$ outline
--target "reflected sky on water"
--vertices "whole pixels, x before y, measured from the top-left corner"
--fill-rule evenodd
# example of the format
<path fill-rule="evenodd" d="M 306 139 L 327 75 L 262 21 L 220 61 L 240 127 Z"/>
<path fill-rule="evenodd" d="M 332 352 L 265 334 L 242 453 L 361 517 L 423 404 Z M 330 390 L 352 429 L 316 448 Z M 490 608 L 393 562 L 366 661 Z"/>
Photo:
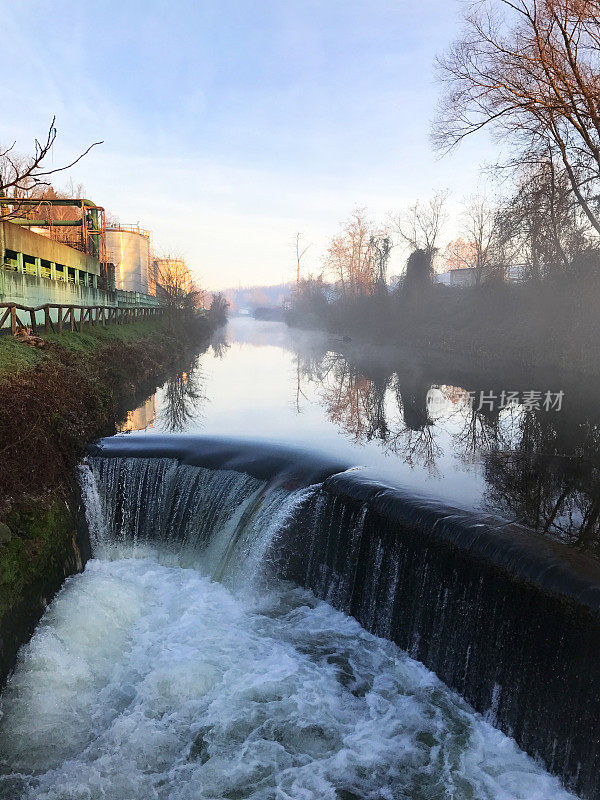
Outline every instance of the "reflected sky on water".
<path fill-rule="evenodd" d="M 389 483 L 463 507 L 492 511 L 585 549 L 598 550 L 600 507 L 600 426 L 591 389 L 583 390 L 556 375 L 539 375 L 523 370 L 477 368 L 461 357 L 367 346 L 321 333 L 290 330 L 284 324 L 235 317 L 189 369 L 171 378 L 152 398 L 130 413 L 120 432 L 140 428 L 150 435 L 169 431 L 253 437 L 302 446 L 340 458 Z"/>

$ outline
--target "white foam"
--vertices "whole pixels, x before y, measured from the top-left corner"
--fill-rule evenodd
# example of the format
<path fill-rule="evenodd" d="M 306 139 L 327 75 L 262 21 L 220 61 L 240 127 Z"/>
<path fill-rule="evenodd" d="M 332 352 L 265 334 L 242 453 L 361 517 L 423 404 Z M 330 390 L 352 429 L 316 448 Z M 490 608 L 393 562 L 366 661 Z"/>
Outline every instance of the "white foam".
<path fill-rule="evenodd" d="M 54 600 L 29 645 L 24 648 L 4 696 L 0 729 L 0 798 L 47 800 L 198 800 L 202 798 L 395 798 L 488 798 L 495 800 L 565 800 L 570 796 L 510 740 L 477 715 L 431 673 L 389 643 L 365 632 L 356 622 L 299 589 L 283 586 L 254 599 L 238 596 L 192 569 L 168 566 L 153 557 L 90 561 L 83 575 L 72 577 Z"/>

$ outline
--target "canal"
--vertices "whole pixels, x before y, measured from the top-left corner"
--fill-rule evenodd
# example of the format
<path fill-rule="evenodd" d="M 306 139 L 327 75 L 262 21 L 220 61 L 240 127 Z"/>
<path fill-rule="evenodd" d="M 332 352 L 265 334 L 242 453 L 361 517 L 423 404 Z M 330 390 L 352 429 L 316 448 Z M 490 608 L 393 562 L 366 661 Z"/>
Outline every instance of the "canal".
<path fill-rule="evenodd" d="M 564 800 L 574 796 L 497 727 L 498 698 L 481 714 L 419 662 L 418 641 L 409 653 L 392 642 L 378 616 L 390 623 L 392 612 L 373 607 L 371 633 L 345 612 L 334 591 L 325 598 L 269 573 L 269 560 L 309 503 L 324 513 L 318 487 L 325 476 L 353 467 L 365 486 L 372 480 L 453 509 L 493 514 L 594 559 L 598 548 L 597 427 L 593 409 L 572 393 L 568 379 L 500 370 L 484 375 L 464 360 L 411 352 L 391 353 L 310 332 L 291 331 L 281 324 L 235 317 L 187 371 L 176 375 L 118 424 L 118 437 L 148 449 L 171 441 L 205 442 L 202 464 L 188 457 L 133 458 L 92 452 L 80 472 L 94 556 L 82 574 L 72 576 L 49 606 L 29 645 L 24 646 L 3 698 L 0 725 L 0 797 L 9 800 L 196 800 L 203 798 L 374 800 Z M 274 452 L 315 454 L 301 472 Z M 238 466 L 255 447 L 251 469 Z"/>

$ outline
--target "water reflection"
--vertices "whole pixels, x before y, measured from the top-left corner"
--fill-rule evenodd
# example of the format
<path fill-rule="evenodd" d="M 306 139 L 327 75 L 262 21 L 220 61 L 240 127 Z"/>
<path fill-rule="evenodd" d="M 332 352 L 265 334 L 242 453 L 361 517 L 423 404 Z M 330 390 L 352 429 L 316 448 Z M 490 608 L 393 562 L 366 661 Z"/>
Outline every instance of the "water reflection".
<path fill-rule="evenodd" d="M 127 411 L 124 420 L 116 425 L 117 432 L 121 433 L 125 433 L 137 431 L 146 431 L 154 425 L 157 416 L 156 401 L 156 395 L 154 394 L 137 408 Z"/>
<path fill-rule="evenodd" d="M 329 351 L 318 356 L 313 353 L 297 353 L 299 395 L 310 396 L 309 385 L 317 385 L 319 396 L 330 421 L 341 428 L 357 443 L 376 440 L 384 452 L 392 454 L 411 466 L 419 465 L 435 476 L 448 439 L 455 456 L 466 466 L 482 463 L 486 485 L 482 505 L 489 510 L 581 547 L 597 549 L 600 545 L 600 425 L 598 420 L 582 415 L 580 409 L 536 407 L 524 402 L 515 402 L 505 407 L 483 404 L 481 408 L 469 401 L 474 396 L 490 394 L 476 384 L 465 387 L 435 383 L 425 371 L 412 368 L 394 370 L 353 359 L 350 355 Z"/>
<path fill-rule="evenodd" d="M 227 336 L 227 329 L 224 326 L 216 331 L 211 340 L 211 348 L 212 352 L 216 358 L 221 359 L 225 356 L 230 346 Z"/>
<path fill-rule="evenodd" d="M 127 411 L 124 420 L 116 424 L 116 433 L 150 432 L 159 417 L 161 430 L 175 433 L 184 431 L 189 423 L 198 418 L 205 397 L 201 389 L 201 376 L 198 369 L 190 369 L 175 374 L 168 379 L 161 389 L 160 407 L 157 411 L 157 392 L 134 409 Z"/>
<path fill-rule="evenodd" d="M 369 468 L 376 477 L 457 506 L 474 507 L 502 515 L 577 546 L 600 552 L 600 413 L 594 404 L 595 387 L 570 386 L 563 376 L 539 376 L 503 370 L 497 365 L 486 373 L 461 359 L 414 352 L 402 353 L 362 348 L 317 334 L 299 334 L 277 323 L 247 321 L 234 323 L 216 335 L 209 350 L 199 357 L 194 366 L 174 375 L 151 400 L 131 414 L 121 430 L 144 429 L 149 433 L 184 432 L 266 438 L 278 442 L 303 445 Z M 552 404 L 534 406 L 523 399 L 534 390 L 566 391 L 561 409 Z M 472 401 L 474 397 L 503 396 L 502 392 L 519 400 L 508 405 Z M 153 425 L 153 408 L 158 411 Z"/>
<path fill-rule="evenodd" d="M 164 387 L 161 414 L 164 426 L 168 432 L 183 432 L 190 422 L 198 418 L 199 412 L 206 400 L 202 385 L 203 381 L 200 368 L 198 366 L 170 377 Z"/>

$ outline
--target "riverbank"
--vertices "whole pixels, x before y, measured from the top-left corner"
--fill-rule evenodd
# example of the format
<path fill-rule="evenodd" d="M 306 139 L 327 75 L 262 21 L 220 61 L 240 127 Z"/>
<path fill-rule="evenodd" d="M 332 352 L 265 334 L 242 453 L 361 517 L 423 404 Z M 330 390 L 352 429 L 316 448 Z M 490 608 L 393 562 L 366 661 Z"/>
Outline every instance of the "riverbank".
<path fill-rule="evenodd" d="M 600 291 L 600 279 L 594 276 L 574 281 L 566 280 L 534 284 L 489 283 L 463 288 L 434 285 L 419 294 L 409 294 L 398 291 L 327 302 L 324 296 L 315 293 L 297 298 L 287 316 L 287 323 L 295 327 L 320 329 L 379 345 L 411 346 L 467 356 L 473 363 L 485 365 L 490 363 L 549 369 L 569 370 L 583 375 L 600 376 L 600 363 L 596 343 L 600 334 L 600 316 L 594 299 Z"/>
<path fill-rule="evenodd" d="M 216 323 L 207 315 L 169 328 L 166 322 L 156 321 L 92 328 L 82 333 L 0 339 L 0 686 L 13 666 L 19 645 L 30 636 L 45 607 L 67 576 L 81 569 L 87 557 L 85 536 L 78 532 L 78 488 L 74 481 L 75 469 L 89 440 L 114 432 L 125 399 L 148 394 L 180 364 L 184 368 L 193 356 L 206 345 Z"/>

